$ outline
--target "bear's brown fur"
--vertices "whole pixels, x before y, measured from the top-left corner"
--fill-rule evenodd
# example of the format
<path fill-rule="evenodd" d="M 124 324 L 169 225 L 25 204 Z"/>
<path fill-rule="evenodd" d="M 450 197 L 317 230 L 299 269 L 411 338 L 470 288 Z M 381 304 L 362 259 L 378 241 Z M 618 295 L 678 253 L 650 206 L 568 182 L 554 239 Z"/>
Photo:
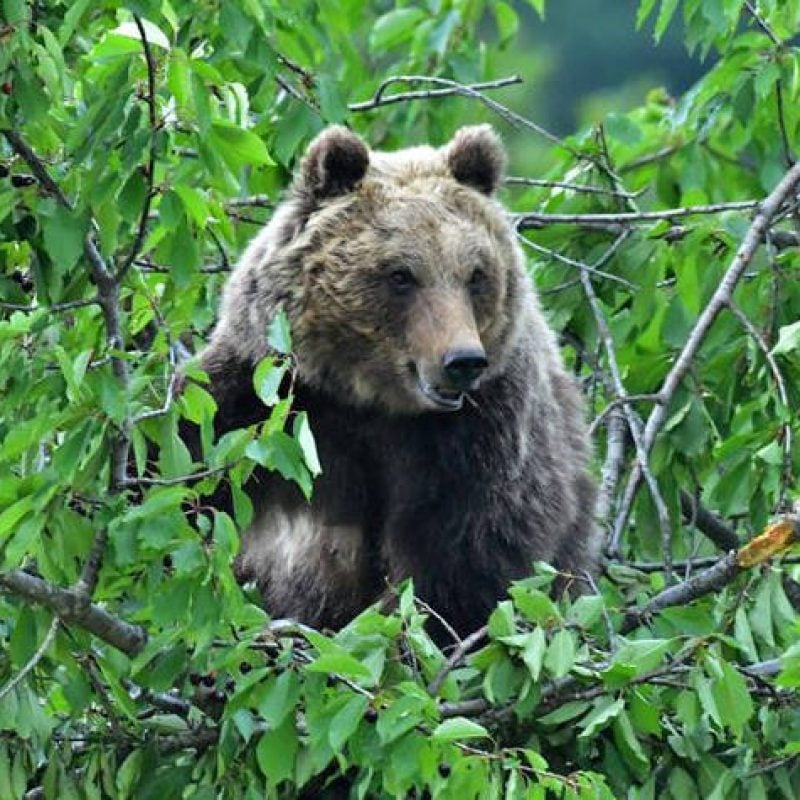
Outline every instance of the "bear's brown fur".
<path fill-rule="evenodd" d="M 462 633 L 479 627 L 512 580 L 528 574 L 535 559 L 547 561 L 569 574 L 596 568 L 597 550 L 593 521 L 594 489 L 587 472 L 588 446 L 579 391 L 563 367 L 556 341 L 541 312 L 506 212 L 491 196 L 501 179 L 505 156 L 498 138 L 489 126 L 463 127 L 444 148 L 417 147 L 393 153 L 370 152 L 360 139 L 343 127 L 327 128 L 310 145 L 290 195 L 246 251 L 225 289 L 218 323 L 201 360 L 218 403 L 217 432 L 256 422 L 265 412 L 252 389 L 252 367 L 267 354 L 266 329 L 277 311 L 284 308 L 291 324 L 297 366 L 296 407 L 308 410 L 323 469 L 309 505 L 292 486 L 271 473 L 258 473 L 251 484 L 257 519 L 245 536 L 237 567 L 241 578 L 257 581 L 269 612 L 319 626 L 339 626 L 397 582 L 412 576 L 417 594 Z"/>

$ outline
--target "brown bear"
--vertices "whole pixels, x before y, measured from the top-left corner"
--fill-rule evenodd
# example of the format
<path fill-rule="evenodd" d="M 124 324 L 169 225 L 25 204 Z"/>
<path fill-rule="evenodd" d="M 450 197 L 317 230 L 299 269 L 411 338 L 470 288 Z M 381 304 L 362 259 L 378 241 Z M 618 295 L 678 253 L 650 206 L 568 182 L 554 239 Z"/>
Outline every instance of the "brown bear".
<path fill-rule="evenodd" d="M 266 330 L 280 308 L 290 320 L 297 371 L 294 408 L 308 411 L 323 468 L 310 502 L 276 474 L 257 471 L 248 488 L 255 504 L 255 521 L 244 537 L 237 567 L 239 578 L 257 582 L 271 615 L 291 617 L 314 626 L 338 627 L 386 592 L 387 587 L 411 576 L 417 594 L 462 635 L 480 626 L 512 580 L 528 575 L 535 560 L 546 560 L 568 576 L 596 569 L 598 547 L 593 515 L 594 486 L 587 470 L 589 447 L 579 391 L 563 365 L 555 339 L 542 314 L 506 211 L 492 196 L 502 178 L 505 155 L 497 134 L 487 125 L 461 128 L 444 148 L 418 147 L 388 153 L 372 151 L 346 127 L 328 127 L 311 143 L 289 195 L 244 254 L 225 288 L 218 323 L 200 360 L 218 404 L 217 433 L 257 422 L 266 413 L 252 387 L 252 368 L 268 353 Z"/>

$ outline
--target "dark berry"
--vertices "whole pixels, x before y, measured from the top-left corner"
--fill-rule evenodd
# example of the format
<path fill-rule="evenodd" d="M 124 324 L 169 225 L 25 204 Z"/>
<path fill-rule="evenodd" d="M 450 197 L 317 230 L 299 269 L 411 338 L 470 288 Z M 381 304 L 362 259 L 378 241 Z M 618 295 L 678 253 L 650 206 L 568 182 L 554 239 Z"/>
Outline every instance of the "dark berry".
<path fill-rule="evenodd" d="M 9 95 L 13 92 L 13 84 L 9 81 L 4 81 L 0 87 L 0 88 L 4 94 Z"/>
<path fill-rule="evenodd" d="M 9 169 L 4 164 L 0 164 L 0 178 L 6 178 L 9 174 Z"/>
<path fill-rule="evenodd" d="M 172 555 L 165 555 L 162 560 L 163 567 L 166 569 L 171 569 L 173 565 Z"/>
<path fill-rule="evenodd" d="M 15 175 L 11 176 L 11 184 L 16 188 L 25 188 L 33 185 L 37 182 L 33 176 L 22 174 L 24 175 Z"/>
<path fill-rule="evenodd" d="M 215 686 L 216 680 L 213 674 L 209 673 L 201 677 L 201 682 L 204 687 L 209 688 Z"/>
<path fill-rule="evenodd" d="M 194 686 L 198 686 L 204 678 L 200 674 L 193 672 L 189 676 L 190 683 Z"/>
<path fill-rule="evenodd" d="M 438 771 L 441 777 L 446 778 L 451 774 L 451 765 L 445 762 L 443 762 L 438 765 Z"/>
<path fill-rule="evenodd" d="M 240 662 L 239 669 L 242 674 L 248 674 L 252 669 L 252 665 L 248 662 Z"/>
<path fill-rule="evenodd" d="M 335 675 L 328 675 L 326 679 L 326 686 L 330 687 L 334 687 L 337 683 L 338 681 Z"/>
<path fill-rule="evenodd" d="M 369 723 L 375 723 L 378 718 L 378 713 L 376 709 L 372 707 L 368 707 L 364 713 L 364 720 Z"/>

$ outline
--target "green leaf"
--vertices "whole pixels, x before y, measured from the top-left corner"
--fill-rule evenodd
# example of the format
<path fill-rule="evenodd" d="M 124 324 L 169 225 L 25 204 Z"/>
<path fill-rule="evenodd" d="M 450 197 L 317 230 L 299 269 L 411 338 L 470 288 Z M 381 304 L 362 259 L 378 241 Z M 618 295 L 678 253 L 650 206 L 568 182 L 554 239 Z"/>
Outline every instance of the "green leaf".
<path fill-rule="evenodd" d="M 438 741 L 452 741 L 477 738 L 488 738 L 489 734 L 485 727 L 471 720 L 464 717 L 453 717 L 442 722 L 434 729 L 432 734 L 434 739 Z"/>
<path fill-rule="evenodd" d="M 273 786 L 292 776 L 298 747 L 298 739 L 293 719 L 287 718 L 282 725 L 272 730 L 265 732 L 260 739 L 256 748 L 256 759 L 263 774 Z"/>
<path fill-rule="evenodd" d="M 322 468 L 319 460 L 315 442 L 308 419 L 307 413 L 303 411 L 297 414 L 294 420 L 293 427 L 293 434 L 296 440 L 301 447 L 306 465 L 313 476 L 319 476 L 322 472 Z"/>
<path fill-rule="evenodd" d="M 292 348 L 292 341 L 289 321 L 285 311 L 281 309 L 270 322 L 268 325 L 266 335 L 268 345 L 275 351 L 282 355 L 290 355 Z"/>
<path fill-rule="evenodd" d="M 654 30 L 654 37 L 656 42 L 660 41 L 667 28 L 678 5 L 678 0 L 661 0 L 661 4 Z"/>
<path fill-rule="evenodd" d="M 292 671 L 287 670 L 277 677 L 262 685 L 253 696 L 253 701 L 261 717 L 273 728 L 280 727 L 294 708 L 300 693 L 300 685 L 296 674 Z"/>
<path fill-rule="evenodd" d="M 374 53 L 391 49 L 411 37 L 417 26 L 427 16 L 421 9 L 411 7 L 396 9 L 385 14 L 377 19 L 373 25 L 369 40 L 370 51 Z"/>
<path fill-rule="evenodd" d="M 595 735 L 598 731 L 605 727 L 624 710 L 624 700 L 621 698 L 614 699 L 609 697 L 604 697 L 595 702 L 594 707 L 586 717 L 580 721 L 579 726 L 582 730 L 578 738 L 588 738 Z"/>
<path fill-rule="evenodd" d="M 212 144 L 216 146 L 218 153 L 232 169 L 237 170 L 245 166 L 252 166 L 273 165 L 274 163 L 263 141 L 253 132 L 221 120 L 212 121 L 210 138 Z"/>
<path fill-rule="evenodd" d="M 500 1 L 493 4 L 493 10 L 498 30 L 500 45 L 506 43 L 516 35 L 518 29 L 519 21 L 517 14 L 514 10 L 508 3 Z"/>
<path fill-rule="evenodd" d="M 86 218 L 78 215 L 61 206 L 56 206 L 51 214 L 42 218 L 45 245 L 52 260 L 59 268 L 64 270 L 71 269 L 77 262 L 83 251 L 84 241 L 88 228 L 88 222 Z"/>
<path fill-rule="evenodd" d="M 540 19 L 545 20 L 545 0 L 527 0 L 528 4 L 533 8 L 540 18 Z"/>
<path fill-rule="evenodd" d="M 737 740 L 741 739 L 745 725 L 751 718 L 755 710 L 745 679 L 732 665 L 722 660 L 718 662 L 720 676 L 712 681 L 711 690 L 719 716 L 720 722 L 731 730 Z"/>
<path fill-rule="evenodd" d="M 274 406 L 280 399 L 279 390 L 290 365 L 284 361 L 277 362 L 273 357 L 268 356 L 260 361 L 253 373 L 253 384 L 257 394 L 264 404 L 268 406 Z"/>
<path fill-rule="evenodd" d="M 332 718 L 328 731 L 328 738 L 331 748 L 336 752 L 340 751 L 344 745 L 354 734 L 362 720 L 369 702 L 367 697 L 360 695 L 355 695 L 349 699 L 341 709 Z"/>
<path fill-rule="evenodd" d="M 779 328 L 778 341 L 772 349 L 772 355 L 786 354 L 800 349 L 800 321 L 798 321 Z"/>
<path fill-rule="evenodd" d="M 33 496 L 26 495 L 3 510 L 0 514 L 0 541 L 14 531 L 16 525 L 30 512 L 33 507 Z"/>
<path fill-rule="evenodd" d="M 553 677 L 558 678 L 562 677 L 568 673 L 574 664 L 576 653 L 575 642 L 571 633 L 565 629 L 561 629 L 556 633 L 547 649 L 544 661 L 545 666 Z"/>

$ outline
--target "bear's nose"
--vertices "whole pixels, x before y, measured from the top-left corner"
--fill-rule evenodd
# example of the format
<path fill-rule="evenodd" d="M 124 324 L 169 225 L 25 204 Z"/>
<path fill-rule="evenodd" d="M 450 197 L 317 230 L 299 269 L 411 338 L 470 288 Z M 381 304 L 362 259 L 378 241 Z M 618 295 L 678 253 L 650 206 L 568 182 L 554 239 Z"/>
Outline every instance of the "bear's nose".
<path fill-rule="evenodd" d="M 471 348 L 469 349 L 454 349 L 447 352 L 443 359 L 443 368 L 446 378 L 452 385 L 460 390 L 470 389 L 488 366 L 486 355 L 482 349 Z"/>

